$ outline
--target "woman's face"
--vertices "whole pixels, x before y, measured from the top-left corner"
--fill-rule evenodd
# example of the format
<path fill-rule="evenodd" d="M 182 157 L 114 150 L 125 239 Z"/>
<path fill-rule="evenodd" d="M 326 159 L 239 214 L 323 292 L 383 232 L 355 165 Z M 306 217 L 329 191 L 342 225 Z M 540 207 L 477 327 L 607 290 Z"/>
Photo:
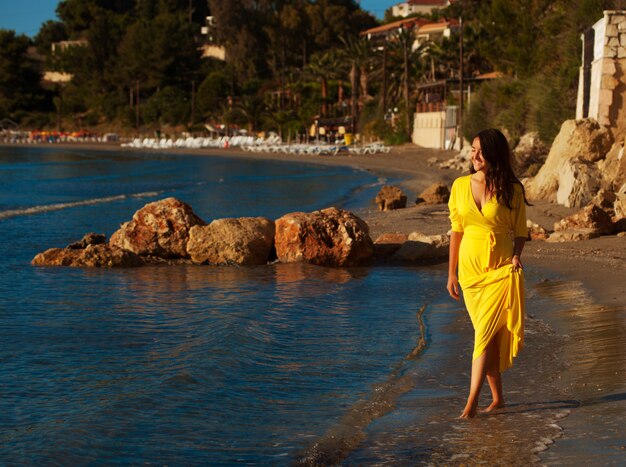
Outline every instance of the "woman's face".
<path fill-rule="evenodd" d="M 476 172 L 482 171 L 486 171 L 487 165 L 486 161 L 483 157 L 481 149 L 480 141 L 477 136 L 473 141 L 472 145 L 471 154 L 471 160 L 473 167 Z"/>

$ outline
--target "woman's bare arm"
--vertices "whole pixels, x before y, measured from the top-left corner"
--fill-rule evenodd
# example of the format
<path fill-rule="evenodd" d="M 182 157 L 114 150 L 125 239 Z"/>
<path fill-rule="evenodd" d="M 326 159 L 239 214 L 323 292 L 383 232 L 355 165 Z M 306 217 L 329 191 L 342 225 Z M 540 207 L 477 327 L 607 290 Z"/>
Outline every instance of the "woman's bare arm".
<path fill-rule="evenodd" d="M 450 239 L 449 260 L 449 265 L 447 289 L 452 298 L 459 300 L 460 298 L 457 272 L 460 244 L 463 236 L 463 232 L 456 232 L 452 231 Z"/>

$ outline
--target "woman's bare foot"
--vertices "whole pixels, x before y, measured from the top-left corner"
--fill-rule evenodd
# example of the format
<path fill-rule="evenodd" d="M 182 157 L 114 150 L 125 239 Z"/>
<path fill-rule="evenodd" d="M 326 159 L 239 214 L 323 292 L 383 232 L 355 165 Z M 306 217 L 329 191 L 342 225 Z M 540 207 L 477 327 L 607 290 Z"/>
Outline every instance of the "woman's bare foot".
<path fill-rule="evenodd" d="M 505 406 L 505 403 L 502 401 L 495 401 L 487 407 L 481 410 L 482 413 L 488 413 L 494 410 L 501 408 Z"/>
<path fill-rule="evenodd" d="M 473 418 L 476 416 L 477 408 L 477 404 L 475 403 L 472 404 L 468 403 L 465 408 L 461 415 L 457 418 L 462 419 L 466 419 Z"/>

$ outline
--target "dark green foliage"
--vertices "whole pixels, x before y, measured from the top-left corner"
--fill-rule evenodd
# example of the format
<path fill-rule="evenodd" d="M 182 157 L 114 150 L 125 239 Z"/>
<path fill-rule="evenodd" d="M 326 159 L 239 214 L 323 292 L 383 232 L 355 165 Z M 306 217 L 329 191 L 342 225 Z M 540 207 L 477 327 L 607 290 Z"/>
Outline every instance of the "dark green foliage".
<path fill-rule="evenodd" d="M 14 31 L 0 29 L 0 118 L 10 118 L 19 122 L 24 116 L 24 112 L 33 111 L 46 105 L 45 99 L 45 93 L 39 84 L 40 77 L 33 61 L 27 54 L 30 43 L 29 38 L 23 35 L 16 35 Z"/>
<path fill-rule="evenodd" d="M 455 5 L 456 10 L 462 6 L 464 18 L 468 19 L 467 33 L 465 39 L 466 49 L 478 54 L 492 69 L 504 72 L 511 78 L 483 85 L 472 101 L 472 106 L 468 113 L 464 133 L 469 138 L 480 129 L 493 126 L 506 128 L 514 139 L 529 131 L 538 131 L 544 141 L 551 141 L 557 134 L 564 120 L 574 118 L 581 53 L 580 34 L 602 17 L 603 10 L 619 8 L 616 1 L 588 0 L 573 2 L 565 0 L 533 0 L 525 2 L 513 2 L 509 0 L 491 0 L 483 2 L 462 1 Z"/>
<path fill-rule="evenodd" d="M 360 132 L 391 141 L 404 141 L 407 137 L 406 121 L 418 97 L 418 83 L 457 78 L 459 70 L 458 49 L 460 34 L 454 31 L 451 38 L 413 48 L 412 37 L 407 32 L 388 42 L 386 67 L 383 71 L 381 49 L 375 49 L 358 33 L 377 24 L 374 18 L 350 0 L 64 0 L 56 7 L 60 21 L 46 21 L 34 40 L 0 30 L 0 116 L 10 116 L 31 122 L 43 122 L 48 111 L 48 125 L 56 125 L 57 109 L 68 126 L 112 122 L 135 126 L 135 104 L 139 101 L 140 121 L 151 126 L 191 123 L 193 101 L 193 120 L 229 124 L 251 130 L 272 129 L 286 136 L 306 132 L 312 121 L 322 115 L 329 118 L 355 116 Z M 531 130 L 537 130 L 547 142 L 555 136 L 563 120 L 573 117 L 580 61 L 580 34 L 601 17 L 603 10 L 620 8 L 619 2 L 606 0 L 458 0 L 445 10 L 435 12 L 430 19 L 463 17 L 465 77 L 496 70 L 504 73 L 508 78 L 483 84 L 473 98 L 465 120 L 466 137 L 488 126 L 505 127 L 514 139 Z M 226 62 L 200 58 L 200 47 L 208 37 L 199 34 L 207 15 L 214 16 L 213 40 L 226 47 Z M 41 86 L 38 74 L 44 69 L 72 73 L 71 84 Z M 51 53 L 51 44 L 63 40 L 84 41 L 79 45 Z M 38 69 L 26 49 L 33 44 L 45 59 Z M 384 110 L 398 108 L 394 126 L 383 120 Z M 386 82 L 385 109 L 382 109 L 383 75 Z"/>

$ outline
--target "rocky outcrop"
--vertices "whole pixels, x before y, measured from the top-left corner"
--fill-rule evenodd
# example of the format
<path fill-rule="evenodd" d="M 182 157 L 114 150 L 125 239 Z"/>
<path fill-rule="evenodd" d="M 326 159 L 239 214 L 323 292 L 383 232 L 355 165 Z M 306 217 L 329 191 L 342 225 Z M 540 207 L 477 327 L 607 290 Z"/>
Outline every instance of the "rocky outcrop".
<path fill-rule="evenodd" d="M 83 236 L 83 238 L 79 241 L 71 244 L 66 247 L 69 249 L 84 249 L 90 245 L 97 245 L 106 243 L 106 237 L 104 234 L 88 233 Z"/>
<path fill-rule="evenodd" d="M 527 220 L 528 236 L 528 240 L 547 240 L 549 236 L 548 232 L 543 227 L 529 219 Z"/>
<path fill-rule="evenodd" d="M 37 254 L 32 261 L 32 265 L 47 266 L 97 267 L 135 267 L 143 264 L 142 258 L 133 253 L 108 244 L 100 243 L 102 244 L 88 244 L 83 248 L 75 248 L 74 244 L 64 248 L 51 248 L 42 253 Z"/>
<path fill-rule="evenodd" d="M 342 266 L 346 267 L 362 265 L 370 260 L 373 254 L 373 244 L 369 234 L 369 229 L 366 223 L 358 217 L 348 211 L 332 208 L 328 208 L 323 210 L 310 213 L 297 212 L 288 214 L 276 220 L 275 246 L 278 260 L 285 263 L 298 262 L 303 262 L 325 266 Z"/>
<path fill-rule="evenodd" d="M 513 151 L 513 157 L 516 173 L 520 176 L 534 176 L 540 165 L 544 163 L 548 154 L 548 147 L 540 140 L 538 132 L 529 132 L 521 137 L 517 145 Z"/>
<path fill-rule="evenodd" d="M 444 204 L 448 202 L 450 196 L 450 192 L 448 188 L 445 184 L 439 183 L 434 183 L 421 193 L 418 196 L 415 202 L 417 204 Z"/>
<path fill-rule="evenodd" d="M 449 253 L 449 236 L 444 234 L 436 235 L 426 235 L 419 232 L 414 232 L 409 235 L 408 239 L 393 256 L 394 259 L 401 261 L 409 261 L 413 262 L 418 261 L 445 259 Z"/>
<path fill-rule="evenodd" d="M 589 203 L 600 187 L 601 176 L 598 168 L 595 163 L 605 157 L 612 144 L 612 138 L 608 130 L 591 119 L 568 120 L 563 123 L 560 131 L 553 143 L 545 163 L 534 178 L 528 181 L 526 186 L 529 199 L 544 199 L 571 207 L 580 207 Z"/>
<path fill-rule="evenodd" d="M 564 242 L 578 241 L 589 240 L 589 239 L 599 237 L 600 235 L 597 230 L 593 229 L 567 229 L 569 230 L 558 231 L 551 234 L 547 240 L 549 242 L 555 243 Z"/>
<path fill-rule="evenodd" d="M 111 237 L 109 244 L 142 256 L 154 256 L 168 259 L 187 258 L 188 254 L 186 248 L 189 237 L 189 229 L 196 225 L 205 225 L 204 221 L 195 215 L 191 207 L 183 202 L 175 198 L 168 198 L 145 205 L 134 214 L 132 220 L 123 224 Z"/>
<path fill-rule="evenodd" d="M 602 187 L 609 191 L 616 192 L 622 191 L 619 189 L 626 184 L 626 156 L 624 148 L 624 141 L 622 140 L 615 143 L 607 154 L 605 159 L 598 161 L 597 165 L 602 178 Z"/>
<path fill-rule="evenodd" d="M 187 244 L 187 252 L 194 263 L 201 264 L 224 265 L 228 264 L 247 265 L 258 265 L 265 264 L 269 261 L 273 246 L 275 231 L 274 221 L 261 217 L 245 217 L 241 218 L 218 219 L 205 226 L 199 225 L 192 226 L 189 232 L 189 240 Z"/>
<path fill-rule="evenodd" d="M 450 169 L 462 171 L 468 171 L 470 166 L 471 156 L 471 144 L 466 143 L 463 148 L 458 154 L 451 158 L 447 160 L 440 163 L 439 167 L 443 169 Z"/>
<path fill-rule="evenodd" d="M 375 257 L 388 257 L 394 254 L 408 239 L 408 235 L 403 233 L 382 233 L 374 242 Z"/>
<path fill-rule="evenodd" d="M 387 185 L 382 187 L 375 199 L 375 201 L 378 206 L 379 210 L 384 211 L 405 208 L 407 203 L 407 196 L 400 188 Z"/>
<path fill-rule="evenodd" d="M 603 210 L 594 204 L 590 204 L 577 213 L 562 219 L 554 224 L 554 228 L 555 232 L 550 236 L 549 241 L 561 241 L 582 240 L 612 233 L 613 229 L 613 223 L 611 217 Z"/>

